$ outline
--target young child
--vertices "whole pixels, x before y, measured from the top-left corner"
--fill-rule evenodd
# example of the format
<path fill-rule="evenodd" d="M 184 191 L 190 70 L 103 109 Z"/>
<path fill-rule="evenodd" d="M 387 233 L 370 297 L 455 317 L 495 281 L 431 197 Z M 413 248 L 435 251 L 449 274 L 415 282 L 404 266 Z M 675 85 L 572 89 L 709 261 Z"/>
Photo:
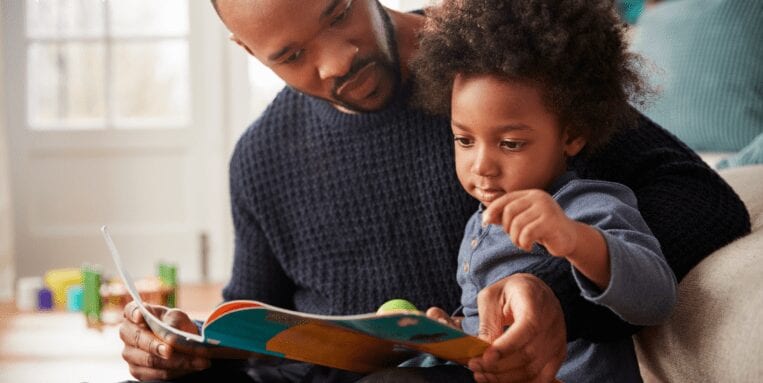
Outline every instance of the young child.
<path fill-rule="evenodd" d="M 464 189 L 481 203 L 466 227 L 458 259 L 457 280 L 462 289 L 463 318 L 461 325 L 464 331 L 477 336 L 479 325 L 477 294 L 484 288 L 530 264 L 543 261 L 550 256 L 563 257 L 572 265 L 570 270 L 586 299 L 607 307 L 634 325 L 657 325 L 669 316 L 675 301 L 675 278 L 663 257 L 659 245 L 639 213 L 634 193 L 623 185 L 602 181 L 581 179 L 569 168 L 607 140 L 616 126 L 635 126 L 636 114 L 628 102 L 640 100 L 646 90 L 624 42 L 624 32 L 610 0 L 445 0 L 439 7 L 428 10 L 429 23 L 422 34 L 420 51 L 413 63 L 419 100 L 429 112 L 450 116 L 455 144 L 456 173 Z M 568 343 L 568 357 L 557 376 L 567 382 L 625 382 L 642 381 L 630 337 L 616 342 L 598 343 L 581 340 Z M 430 316 L 443 317 L 444 312 L 430 309 Z"/>

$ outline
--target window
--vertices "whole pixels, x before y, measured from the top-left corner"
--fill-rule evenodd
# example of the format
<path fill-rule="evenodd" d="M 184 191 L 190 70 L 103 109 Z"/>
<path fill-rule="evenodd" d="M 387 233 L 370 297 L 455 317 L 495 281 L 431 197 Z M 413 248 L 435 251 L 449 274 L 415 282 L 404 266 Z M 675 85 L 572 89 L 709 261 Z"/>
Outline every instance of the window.
<path fill-rule="evenodd" d="M 59 130 L 187 127 L 190 123 L 189 34 L 188 0 L 25 0 L 26 11 L 27 97 L 27 125 L 34 130 Z"/>

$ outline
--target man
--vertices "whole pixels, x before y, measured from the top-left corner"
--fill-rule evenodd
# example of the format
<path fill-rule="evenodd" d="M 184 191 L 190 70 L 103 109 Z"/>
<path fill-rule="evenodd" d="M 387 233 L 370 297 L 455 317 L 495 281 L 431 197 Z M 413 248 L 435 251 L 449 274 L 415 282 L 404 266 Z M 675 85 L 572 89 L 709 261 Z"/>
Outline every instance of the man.
<path fill-rule="evenodd" d="M 371 311 L 390 298 L 407 298 L 420 307 L 438 306 L 454 310 L 460 293 L 453 278 L 458 247 L 465 223 L 477 204 L 462 191 L 453 171 L 452 139 L 448 121 L 429 116 L 407 106 L 411 80 L 407 64 L 417 48 L 416 33 L 424 26 L 424 16 L 385 9 L 376 0 L 217 0 L 212 3 L 232 34 L 231 39 L 268 66 L 289 84 L 241 138 L 231 161 L 231 199 L 236 235 L 236 250 L 232 279 L 224 291 L 224 299 L 257 299 L 282 307 L 323 314 L 351 314 Z M 469 362 L 471 371 L 459 366 L 419 370 L 394 369 L 366 377 L 364 381 L 552 381 L 565 356 L 565 340 L 583 337 L 595 341 L 621 338 L 636 331 L 607 310 L 584 301 L 565 260 L 551 257 L 547 261 L 506 278 L 482 291 L 479 297 L 480 335 L 493 343 L 483 356 Z M 645 118 L 637 129 L 628 129 L 587 160 L 575 165 L 579 175 L 624 183 L 635 191 L 643 216 L 663 246 L 665 256 L 679 279 L 707 254 L 750 230 L 748 213 L 733 191 L 689 150 Z M 293 362 L 256 360 L 246 367 L 216 361 L 211 364 L 204 352 L 184 354 L 152 336 L 131 303 L 125 310 L 126 320 L 119 333 L 125 344 L 123 355 L 136 379 L 157 379 L 270 381 L 355 381 L 361 376 Z M 192 331 L 194 327 L 185 314 L 155 306 L 154 311 L 169 323 Z"/>

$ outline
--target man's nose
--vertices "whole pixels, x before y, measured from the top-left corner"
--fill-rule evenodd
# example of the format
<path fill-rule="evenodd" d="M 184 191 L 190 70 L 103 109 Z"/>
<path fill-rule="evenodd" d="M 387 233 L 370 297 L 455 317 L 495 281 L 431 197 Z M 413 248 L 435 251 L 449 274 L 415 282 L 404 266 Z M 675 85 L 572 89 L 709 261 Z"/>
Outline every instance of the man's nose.
<path fill-rule="evenodd" d="M 353 44 L 346 42 L 337 42 L 327 45 L 323 50 L 318 68 L 318 72 L 321 80 L 325 80 L 344 76 L 350 69 L 359 51 L 359 47 Z"/>

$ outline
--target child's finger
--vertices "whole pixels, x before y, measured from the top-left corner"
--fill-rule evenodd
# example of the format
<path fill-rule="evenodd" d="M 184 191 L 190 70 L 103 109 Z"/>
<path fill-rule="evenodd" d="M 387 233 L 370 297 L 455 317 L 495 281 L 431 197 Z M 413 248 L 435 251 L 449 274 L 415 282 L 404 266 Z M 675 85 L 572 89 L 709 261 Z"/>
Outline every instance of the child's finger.
<path fill-rule="evenodd" d="M 438 307 L 430 307 L 426 312 L 426 316 L 439 322 L 452 327 L 461 329 L 460 319 L 451 317 L 449 314 L 442 309 Z"/>
<path fill-rule="evenodd" d="M 504 207 L 513 200 L 511 195 L 512 194 L 508 193 L 491 202 L 483 212 L 482 215 L 482 225 L 491 224 L 498 224 L 501 222 L 501 218 L 503 214 Z"/>
<path fill-rule="evenodd" d="M 511 233 L 511 228 L 516 218 L 522 215 L 530 209 L 532 208 L 532 201 L 527 199 L 523 197 L 518 198 L 510 202 L 504 207 L 502 212 L 501 223 L 503 227 L 505 232 Z"/>
<path fill-rule="evenodd" d="M 450 319 L 448 314 L 442 309 L 438 307 L 430 307 L 426 312 L 426 316 L 432 319 L 434 319 L 440 321 L 444 320 L 448 321 Z"/>
<path fill-rule="evenodd" d="M 524 243 L 520 240 L 522 239 L 521 235 L 525 230 L 526 227 L 540 218 L 541 213 L 534 209 L 529 208 L 513 218 L 510 227 L 505 228 L 510 235 L 514 244 L 522 248 Z"/>
<path fill-rule="evenodd" d="M 516 245 L 526 251 L 531 251 L 533 246 L 535 242 L 540 242 L 541 239 L 539 233 L 542 228 L 541 221 L 541 215 L 538 215 L 526 224 L 522 226 L 521 230 L 517 232 L 518 239 L 517 240 Z"/>

